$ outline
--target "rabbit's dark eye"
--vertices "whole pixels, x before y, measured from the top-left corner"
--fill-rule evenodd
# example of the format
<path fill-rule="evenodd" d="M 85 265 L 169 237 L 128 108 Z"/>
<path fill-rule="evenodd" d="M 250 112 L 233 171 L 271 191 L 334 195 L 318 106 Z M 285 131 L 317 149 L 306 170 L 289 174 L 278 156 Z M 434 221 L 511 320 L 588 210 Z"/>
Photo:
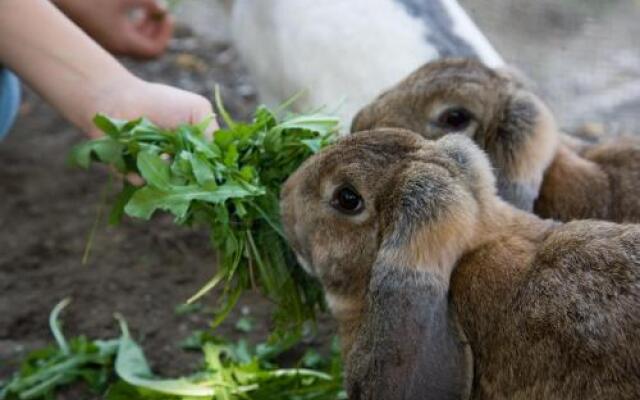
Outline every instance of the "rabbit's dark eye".
<path fill-rule="evenodd" d="M 470 124 L 474 116 L 465 108 L 457 107 L 455 108 L 447 109 L 439 116 L 437 122 L 440 127 L 453 131 L 461 131 L 466 129 Z"/>
<path fill-rule="evenodd" d="M 346 185 L 338 188 L 334 193 L 331 204 L 335 209 L 345 214 L 354 215 L 362 211 L 364 204 L 362 197 L 350 186 Z"/>

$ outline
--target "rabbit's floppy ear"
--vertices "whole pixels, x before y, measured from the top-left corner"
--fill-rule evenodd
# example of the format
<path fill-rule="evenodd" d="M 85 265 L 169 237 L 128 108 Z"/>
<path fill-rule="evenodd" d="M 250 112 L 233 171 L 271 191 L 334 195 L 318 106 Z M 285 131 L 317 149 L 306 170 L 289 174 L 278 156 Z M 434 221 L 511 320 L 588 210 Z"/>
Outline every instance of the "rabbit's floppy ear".
<path fill-rule="evenodd" d="M 484 146 L 491 155 L 496 166 L 497 184 L 498 194 L 504 199 L 515 206 L 526 211 L 532 211 L 534 203 L 538 196 L 545 171 L 551 163 L 557 148 L 559 137 L 555 121 L 550 111 L 540 99 L 529 91 L 518 86 L 514 86 L 512 94 L 506 104 L 501 116 L 497 121 L 495 133 Z"/>
<path fill-rule="evenodd" d="M 347 384 L 349 398 L 354 400 L 375 399 L 393 400 L 398 399 L 440 399 L 455 400 L 469 398 L 472 378 L 472 360 L 471 353 L 456 322 L 445 285 L 431 273 L 391 265 L 383 260 L 377 260 L 373 268 L 367 301 L 368 312 L 350 355 L 360 359 L 348 361 Z"/>
<path fill-rule="evenodd" d="M 539 189 L 542 182 L 528 181 L 523 181 L 521 182 L 512 180 L 497 172 L 497 189 L 500 197 L 512 205 L 524 211 L 531 212 L 533 211 L 534 204 L 539 194 Z"/>
<path fill-rule="evenodd" d="M 517 87 L 520 88 L 524 88 L 528 90 L 533 90 L 537 89 L 536 84 L 533 80 L 526 75 L 522 70 L 513 65 L 504 65 L 494 69 L 493 70 L 496 74 L 502 78 L 509 81 Z"/>
<path fill-rule="evenodd" d="M 548 165 L 536 165 L 531 158 L 536 156 L 537 151 L 529 143 L 535 141 L 536 129 L 536 121 L 538 117 L 538 112 L 532 99 L 524 91 L 519 90 L 508 102 L 496 132 L 498 138 L 491 148 L 498 165 L 496 170 L 497 190 L 500 197 L 520 209 L 531 212 L 543 179 L 543 169 Z"/>

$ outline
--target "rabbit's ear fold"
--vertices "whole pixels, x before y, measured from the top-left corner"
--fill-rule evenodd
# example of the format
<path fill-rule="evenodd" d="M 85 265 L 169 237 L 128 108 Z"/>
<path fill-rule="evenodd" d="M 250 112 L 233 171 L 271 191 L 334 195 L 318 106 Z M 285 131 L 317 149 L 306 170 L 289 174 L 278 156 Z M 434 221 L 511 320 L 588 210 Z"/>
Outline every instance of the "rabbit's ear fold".
<path fill-rule="evenodd" d="M 517 89 L 512 94 L 506 105 L 496 129 L 496 137 L 500 139 L 491 144 L 487 150 L 491 154 L 496 166 L 498 194 L 506 201 L 519 208 L 526 211 L 532 211 L 534 203 L 538 196 L 544 173 L 554 158 L 558 142 L 558 133 L 555 121 L 550 111 L 539 98 L 527 90 Z"/>
<path fill-rule="evenodd" d="M 368 129 L 365 123 L 365 121 L 369 112 L 369 105 L 359 111 L 352 119 L 350 128 L 350 132 L 353 133 Z"/>
<path fill-rule="evenodd" d="M 528 77 L 525 73 L 516 67 L 512 65 L 507 65 L 509 66 L 504 66 L 494 69 L 495 73 L 502 78 L 512 82 L 515 87 L 520 88 L 529 89 L 527 90 L 535 89 L 535 82 Z"/>
<path fill-rule="evenodd" d="M 430 274 L 377 262 L 373 268 L 368 301 L 368 313 L 351 353 L 361 358 L 347 362 L 347 387 L 350 399 L 383 399 L 387 400 L 404 399 L 466 399 L 471 387 L 472 373 L 472 361 L 469 346 L 463 341 L 450 306 L 446 287 Z"/>
<path fill-rule="evenodd" d="M 539 195 L 541 180 L 515 181 L 504 176 L 502 173 L 498 172 L 497 187 L 497 193 L 502 199 L 514 206 L 524 211 L 532 212 L 535 202 Z"/>
<path fill-rule="evenodd" d="M 465 172 L 470 181 L 475 187 L 495 193 L 495 178 L 492 166 L 486 153 L 471 139 L 465 135 L 457 134 L 451 134 L 443 137 L 436 142 L 437 149 L 451 159 Z"/>
<path fill-rule="evenodd" d="M 459 166 L 463 168 L 485 170 L 491 170 L 490 163 L 484 151 L 470 138 L 461 134 L 450 134 L 444 136 L 436 141 L 437 148 L 456 162 Z"/>

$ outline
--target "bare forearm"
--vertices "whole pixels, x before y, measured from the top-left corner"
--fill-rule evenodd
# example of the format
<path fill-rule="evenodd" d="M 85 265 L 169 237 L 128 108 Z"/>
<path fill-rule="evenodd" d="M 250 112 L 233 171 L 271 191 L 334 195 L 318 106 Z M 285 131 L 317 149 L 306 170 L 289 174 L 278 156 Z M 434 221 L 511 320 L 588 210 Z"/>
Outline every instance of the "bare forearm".
<path fill-rule="evenodd" d="M 0 64 L 6 64 L 24 79 L 68 119 L 92 137 L 101 134 L 93 128 L 92 119 L 95 112 L 102 112 L 117 118 L 130 119 L 145 116 L 162 127 L 172 128 L 182 123 L 195 123 L 212 114 L 211 103 L 204 97 L 173 87 L 147 82 L 137 78 L 130 73 L 47 0 L 0 0 Z M 122 20 L 122 9 L 107 8 L 101 12 L 118 26 L 108 26 L 108 30 L 126 29 L 134 31 L 133 36 L 149 46 L 142 46 L 142 54 L 149 55 L 162 49 L 171 34 L 171 23 L 167 16 L 159 27 L 156 21 L 148 16 L 140 34 L 126 19 Z M 150 13 L 156 8 L 154 0 L 137 0 L 133 3 L 146 6 Z M 113 5 L 112 0 L 102 0 L 96 3 Z M 148 28 L 153 34 L 151 38 L 144 36 Z"/>
<path fill-rule="evenodd" d="M 84 129 L 90 129 L 92 115 L 97 111 L 96 106 L 99 98 L 110 84 L 118 80 L 136 80 L 133 76 L 111 56 L 68 19 L 47 0 L 0 0 L 0 62 L 10 67 L 73 123 Z"/>

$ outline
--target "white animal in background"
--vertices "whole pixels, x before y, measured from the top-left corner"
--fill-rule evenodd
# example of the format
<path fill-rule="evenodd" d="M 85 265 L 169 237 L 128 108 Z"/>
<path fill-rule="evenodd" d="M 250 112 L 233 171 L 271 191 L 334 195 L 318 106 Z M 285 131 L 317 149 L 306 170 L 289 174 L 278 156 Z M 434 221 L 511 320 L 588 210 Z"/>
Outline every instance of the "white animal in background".
<path fill-rule="evenodd" d="M 269 105 L 276 105 L 297 93 L 303 92 L 295 107 L 302 112 L 325 106 L 330 110 L 336 106 L 344 124 L 348 127 L 356 112 L 385 89 L 396 83 L 424 63 L 445 56 L 478 58 L 490 67 L 503 66 L 503 60 L 456 0 L 236 0 L 231 2 L 231 29 L 233 41 L 252 76 L 261 100 Z"/>

